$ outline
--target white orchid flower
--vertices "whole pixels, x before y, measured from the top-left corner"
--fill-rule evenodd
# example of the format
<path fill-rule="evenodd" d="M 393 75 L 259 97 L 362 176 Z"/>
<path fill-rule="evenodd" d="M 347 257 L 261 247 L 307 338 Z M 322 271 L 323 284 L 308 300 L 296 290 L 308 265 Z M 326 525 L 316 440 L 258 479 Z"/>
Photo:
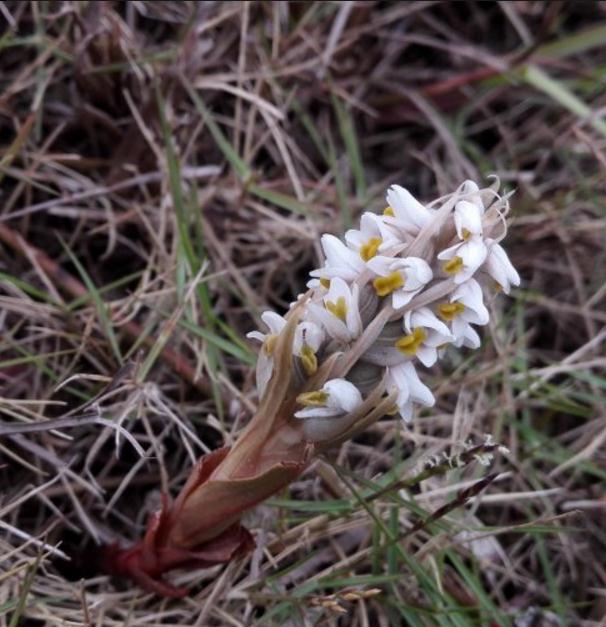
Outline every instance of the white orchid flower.
<path fill-rule="evenodd" d="M 346 281 L 354 281 L 366 268 L 366 264 L 359 254 L 349 248 L 338 238 L 330 234 L 324 234 L 321 238 L 321 244 L 326 258 L 325 265 L 319 269 L 313 270 L 309 275 L 315 278 L 308 283 L 308 287 L 316 287 L 319 283 L 326 287 L 333 278 L 338 277 Z"/>
<path fill-rule="evenodd" d="M 413 297 L 422 290 L 433 277 L 432 270 L 426 261 L 418 257 L 396 258 L 381 256 L 375 256 L 367 262 L 367 266 L 375 274 L 379 276 L 373 280 L 373 285 L 377 294 L 382 297 L 392 294 L 392 303 L 394 308 L 398 309 L 408 304 Z"/>
<path fill-rule="evenodd" d="M 384 217 L 375 214 L 371 212 L 366 212 L 362 214 L 360 222 L 360 229 L 350 229 L 345 234 L 345 239 L 348 247 L 358 253 L 359 257 L 365 262 L 376 256 L 379 251 L 382 251 L 399 242 L 394 232 L 386 223 Z"/>
<path fill-rule="evenodd" d="M 273 354 L 274 348 L 279 335 L 287 323 L 285 318 L 272 311 L 265 311 L 261 316 L 262 320 L 269 329 L 269 333 L 263 333 L 259 331 L 253 331 L 248 333 L 246 337 L 250 339 L 258 340 L 263 344 L 257 358 L 256 371 L 256 379 L 258 392 L 261 399 L 272 375 L 274 363 Z"/>
<path fill-rule="evenodd" d="M 309 315 L 313 321 L 322 325 L 328 334 L 339 342 L 348 343 L 357 338 L 362 333 L 362 323 L 359 308 L 359 286 L 354 283 L 351 287 L 342 279 L 337 277 L 331 280 L 329 290 L 322 296 L 323 306 L 316 303 L 309 303 L 308 308 Z"/>
<path fill-rule="evenodd" d="M 435 403 L 435 399 L 429 388 L 421 382 L 412 363 L 406 362 L 401 364 L 387 369 L 387 382 L 388 390 L 393 389 L 397 390 L 396 404 L 399 412 L 406 422 L 410 421 L 412 417 L 413 401 L 426 406 L 433 406 Z"/>
<path fill-rule="evenodd" d="M 376 365 L 392 367 L 411 360 L 417 357 L 425 366 L 430 367 L 438 360 L 438 350 L 444 345 L 455 340 L 446 324 L 439 320 L 429 308 L 425 307 L 417 310 L 407 312 L 404 317 L 404 328 L 405 334 L 388 344 L 384 340 L 376 343 L 364 353 L 363 359 Z"/>
<path fill-rule="evenodd" d="M 428 209 L 422 204 L 406 189 L 398 185 L 392 185 L 387 192 L 386 199 L 388 206 L 384 213 L 387 224 L 392 224 L 399 229 L 410 235 L 416 236 L 421 229 L 431 220 L 434 212 Z"/>
<path fill-rule="evenodd" d="M 334 379 L 326 382 L 320 390 L 303 393 L 297 397 L 297 402 L 305 407 L 294 414 L 296 418 L 304 419 L 321 417 L 326 418 L 340 416 L 356 411 L 362 403 L 362 396 L 357 387 L 345 379 Z"/>
<path fill-rule="evenodd" d="M 445 321 L 450 323 L 455 347 L 466 346 L 473 348 L 478 348 L 480 344 L 480 338 L 470 324 L 485 325 L 489 320 L 489 313 L 483 302 L 482 288 L 476 280 L 471 279 L 456 288 L 450 297 L 449 302 L 440 303 L 437 307 L 438 315 Z"/>
<path fill-rule="evenodd" d="M 415 356 L 427 367 L 434 365 L 438 357 L 438 349 L 444 345 L 454 340 L 453 336 L 446 325 L 438 319 L 436 315 L 426 306 L 417 310 L 406 312 L 404 319 L 404 327 L 407 333 L 396 342 L 395 346 L 403 355 L 411 357 Z"/>
<path fill-rule="evenodd" d="M 262 314 L 261 318 L 270 331 L 265 333 L 254 331 L 248 333 L 247 338 L 260 341 L 262 346 L 257 359 L 256 378 L 259 395 L 261 398 L 273 374 L 274 362 L 273 353 L 277 339 L 287 323 L 285 318 L 271 311 L 267 311 Z M 303 321 L 296 326 L 293 344 L 293 355 L 299 357 L 308 375 L 314 374 L 317 369 L 317 360 L 316 355 L 325 337 L 324 330 L 312 321 Z"/>
<path fill-rule="evenodd" d="M 297 325 L 293 342 L 293 354 L 300 355 L 304 347 L 308 346 L 313 349 L 314 353 L 318 351 L 325 337 L 323 329 L 312 321 L 304 320 Z"/>
<path fill-rule="evenodd" d="M 469 199 L 461 200 L 456 203 L 454 211 L 454 221 L 456 232 L 460 242 L 442 251 L 437 255 L 438 259 L 445 261 L 442 267 L 446 273 L 454 276 L 455 283 L 460 284 L 470 279 L 486 259 L 488 253 L 486 245 L 483 239 L 483 232 L 482 217 L 484 213 L 484 207 L 479 194 L 479 187 L 472 181 L 468 180 L 464 182 L 461 189 L 462 193 L 469 195 Z"/>
<path fill-rule="evenodd" d="M 325 334 L 322 328 L 318 325 L 311 321 L 302 321 L 296 326 L 293 344 L 293 354 L 299 357 L 304 368 L 308 376 L 314 375 L 318 368 L 317 353 L 325 338 Z"/>
<path fill-rule="evenodd" d="M 483 269 L 495 280 L 497 284 L 506 294 L 510 293 L 511 286 L 519 286 L 521 281 L 518 273 L 512 264 L 505 250 L 493 239 L 487 238 L 486 243 L 488 250 L 488 254 Z"/>
<path fill-rule="evenodd" d="M 456 284 L 460 284 L 469 280 L 484 262 L 487 256 L 487 248 L 481 236 L 471 235 L 468 239 L 454 245 L 436 255 L 439 260 L 445 261 L 442 268 L 446 273 L 453 276 Z"/>

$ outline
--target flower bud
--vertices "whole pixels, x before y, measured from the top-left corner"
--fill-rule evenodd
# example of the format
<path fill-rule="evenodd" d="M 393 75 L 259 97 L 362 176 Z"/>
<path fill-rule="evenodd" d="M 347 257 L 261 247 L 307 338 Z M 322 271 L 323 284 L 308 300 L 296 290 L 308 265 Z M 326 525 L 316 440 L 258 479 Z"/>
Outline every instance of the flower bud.
<path fill-rule="evenodd" d="M 380 366 L 364 361 L 359 361 L 349 372 L 347 376 L 347 380 L 354 384 L 360 391 L 364 395 L 368 394 L 381 380 L 384 374 L 384 369 Z"/>
<path fill-rule="evenodd" d="M 366 327 L 374 318 L 379 307 L 379 298 L 374 288 L 370 284 L 366 284 L 361 289 L 359 297 L 359 310 L 363 326 Z"/>

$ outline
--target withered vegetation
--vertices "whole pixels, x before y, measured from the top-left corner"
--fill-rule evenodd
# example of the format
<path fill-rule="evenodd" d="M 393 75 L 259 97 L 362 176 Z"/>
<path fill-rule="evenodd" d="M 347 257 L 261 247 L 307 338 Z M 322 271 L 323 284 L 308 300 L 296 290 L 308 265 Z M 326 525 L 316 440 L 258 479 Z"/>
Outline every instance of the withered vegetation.
<path fill-rule="evenodd" d="M 606 610 L 605 534 L 606 344 L 606 7 L 603 3 L 523 2 L 8 2 L 0 4 L 0 343 L 0 620 L 2 625 L 598 625 Z M 514 192 L 508 249 L 524 284 L 495 311 L 481 350 L 451 356 L 427 376 L 437 396 L 436 408 L 422 412 L 409 428 L 388 415 L 364 434 L 323 456 L 282 495 L 257 508 L 246 521 L 258 544 L 252 555 L 226 566 L 177 574 L 173 581 L 194 590 L 187 600 L 163 600 L 112 580 L 97 569 L 98 545 L 137 539 L 164 491 L 175 495 L 196 458 L 233 440 L 255 410 L 253 347 L 243 339 L 265 307 L 282 311 L 303 289 L 307 274 L 319 261 L 319 233 L 342 233 L 363 209 L 382 210 L 386 185 L 400 183 L 424 200 L 434 199 L 469 178 L 483 182 L 494 172 Z"/>

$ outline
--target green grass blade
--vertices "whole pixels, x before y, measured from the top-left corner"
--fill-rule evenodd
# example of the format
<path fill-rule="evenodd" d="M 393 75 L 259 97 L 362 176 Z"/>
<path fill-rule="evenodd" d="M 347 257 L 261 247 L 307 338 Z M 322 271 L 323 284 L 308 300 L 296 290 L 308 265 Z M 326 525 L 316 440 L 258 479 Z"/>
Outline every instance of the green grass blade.
<path fill-rule="evenodd" d="M 561 82 L 551 77 L 545 72 L 537 66 L 529 65 L 522 73 L 524 80 L 529 84 L 538 90 L 548 95 L 561 106 L 574 114 L 583 121 L 589 123 L 599 132 L 606 137 L 606 121 L 594 115 L 591 109 Z"/>
<path fill-rule="evenodd" d="M 243 182 L 251 181 L 252 173 L 248 166 L 236 152 L 214 119 L 212 115 L 200 97 L 191 83 L 187 79 L 183 77 L 182 82 L 197 110 L 203 119 L 217 145 L 226 159 L 237 173 Z"/>
<path fill-rule="evenodd" d="M 105 304 L 98 289 L 83 266 L 73 253 L 67 244 L 60 238 L 61 244 L 65 251 L 76 268 L 81 278 L 89 292 L 96 309 L 99 321 L 109 342 L 115 357 L 118 364 L 122 366 L 123 360 L 118 341 L 116 336 Z"/>
<path fill-rule="evenodd" d="M 343 104 L 339 98 L 333 93 L 331 97 L 336 114 L 341 135 L 346 149 L 354 179 L 357 199 L 361 201 L 366 198 L 367 188 L 365 177 L 365 171 L 362 161 L 358 138 L 353 120 L 349 111 Z"/>

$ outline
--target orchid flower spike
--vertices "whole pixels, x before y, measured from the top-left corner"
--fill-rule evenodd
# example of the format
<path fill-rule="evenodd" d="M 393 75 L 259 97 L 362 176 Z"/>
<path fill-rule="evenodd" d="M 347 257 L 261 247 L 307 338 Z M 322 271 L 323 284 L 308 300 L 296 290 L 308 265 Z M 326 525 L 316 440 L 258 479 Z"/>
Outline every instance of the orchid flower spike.
<path fill-rule="evenodd" d="M 308 292 L 298 297 L 284 317 L 269 310 L 261 315 L 266 331 L 251 331 L 247 337 L 260 343 L 256 372 L 259 409 L 234 443 L 203 457 L 174 501 L 166 499 L 161 510 L 152 517 L 142 542 L 128 549 L 111 548 L 107 561 L 109 571 L 130 577 L 149 590 L 169 596 L 181 596 L 187 592 L 162 580 L 163 573 L 176 568 L 206 566 L 226 562 L 250 550 L 255 542 L 239 521 L 246 511 L 285 488 L 305 470 L 316 455 L 356 434 L 383 417 L 398 413 L 409 423 L 420 407 L 430 408 L 437 402 L 430 386 L 419 377 L 417 366 L 433 367 L 448 346 L 478 348 L 481 340 L 475 327 L 489 323 L 489 312 L 484 303 L 484 289 L 497 283 L 503 293 L 520 284 L 520 277 L 501 245 L 508 199 L 492 188 L 481 189 L 473 181 L 465 181 L 450 195 L 426 205 L 397 184 L 387 191 L 388 206 L 381 215 L 364 212 L 358 228 L 347 231 L 344 241 L 332 234 L 322 235 L 321 244 L 325 259 L 320 267 L 312 271 Z"/>
<path fill-rule="evenodd" d="M 366 211 L 361 215 L 359 227 L 346 231 L 344 241 L 328 233 L 320 239 L 326 262 L 311 273 L 310 292 L 291 307 L 291 311 L 300 306 L 303 312 L 294 335 L 293 355 L 300 360 L 308 378 L 318 372 L 322 361 L 343 354 L 336 363 L 348 363 L 348 368 L 328 371 L 339 373 L 337 389 L 347 389 L 347 382 L 361 382 L 361 388 L 351 393 L 356 396 L 383 382 L 386 394 L 394 392 L 400 413 L 409 419 L 414 404 L 430 405 L 431 395 L 416 373 L 417 364 L 431 368 L 442 355 L 446 346 L 477 348 L 481 343 L 476 327 L 488 324 L 489 313 L 484 303 L 484 288 L 492 287 L 507 294 L 520 283 L 520 277 L 497 238 L 502 238 L 502 216 L 507 213 L 508 196 L 499 196 L 494 187 L 482 189 L 473 181 L 467 180 L 451 195 L 428 204 L 420 202 L 404 187 L 393 185 L 386 192 L 387 207 L 381 215 Z M 268 334 L 253 333 L 249 336 L 262 341 L 258 369 L 258 389 L 262 392 L 273 374 L 271 355 L 274 329 Z M 335 396 L 328 395 L 325 405 L 312 406 L 297 410 L 297 417 L 312 415 L 316 418 L 336 411 Z M 324 398 L 327 392 L 319 386 L 310 398 Z M 277 317 L 270 320 L 274 327 L 284 327 L 285 320 Z M 353 361 L 345 358 L 350 352 L 357 354 Z M 382 324 L 373 322 L 382 316 Z"/>

